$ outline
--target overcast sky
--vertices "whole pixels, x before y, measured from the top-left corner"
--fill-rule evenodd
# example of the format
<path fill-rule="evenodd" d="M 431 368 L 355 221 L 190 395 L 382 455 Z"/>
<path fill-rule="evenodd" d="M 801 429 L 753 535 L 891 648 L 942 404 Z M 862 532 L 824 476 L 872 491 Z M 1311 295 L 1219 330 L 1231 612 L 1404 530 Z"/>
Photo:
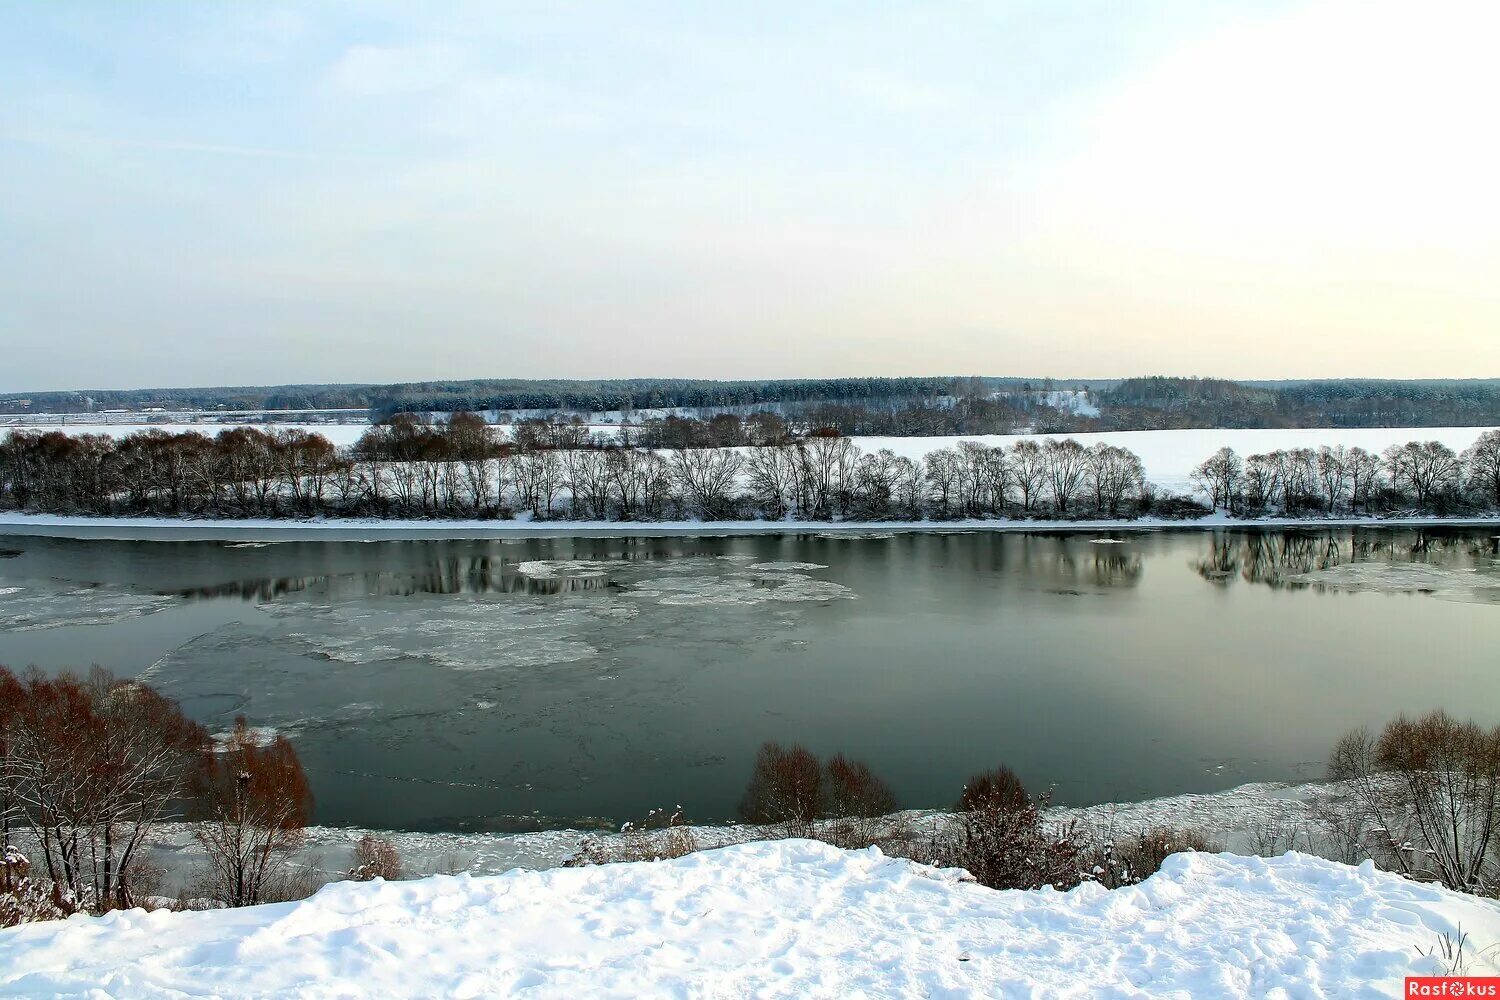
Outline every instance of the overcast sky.
<path fill-rule="evenodd" d="M 930 2 L 580 3 L 7 2 L 0 31 L 0 390 L 486 377 L 770 377 L 926 374 L 1500 377 L 1499 3 Z"/>

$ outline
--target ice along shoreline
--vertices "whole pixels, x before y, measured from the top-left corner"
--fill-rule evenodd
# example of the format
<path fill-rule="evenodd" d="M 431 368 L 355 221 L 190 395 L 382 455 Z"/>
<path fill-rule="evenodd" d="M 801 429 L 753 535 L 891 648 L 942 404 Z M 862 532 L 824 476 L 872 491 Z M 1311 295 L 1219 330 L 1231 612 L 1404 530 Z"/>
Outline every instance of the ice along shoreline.
<path fill-rule="evenodd" d="M 702 537 L 802 535 L 871 536 L 984 532 L 1119 533 L 1164 531 L 1351 528 L 1500 527 L 1500 514 L 1476 517 L 1358 517 L 1241 519 L 1218 514 L 1192 519 L 1141 518 L 1126 520 L 1097 519 L 1077 520 L 964 519 L 945 521 L 812 521 L 791 520 L 707 521 L 701 520 L 622 522 L 618 521 L 335 518 L 268 518 L 228 519 L 112 516 L 98 517 L 0 512 L 0 535 L 124 541 L 217 541 L 396 540 L 596 538 L 697 536 Z"/>

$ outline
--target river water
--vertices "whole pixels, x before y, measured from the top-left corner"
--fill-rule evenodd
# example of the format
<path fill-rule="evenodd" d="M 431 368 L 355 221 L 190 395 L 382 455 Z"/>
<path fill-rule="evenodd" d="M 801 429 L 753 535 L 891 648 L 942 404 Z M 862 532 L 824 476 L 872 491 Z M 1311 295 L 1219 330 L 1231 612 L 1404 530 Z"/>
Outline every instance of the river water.
<path fill-rule="evenodd" d="M 1227 788 L 1247 781 L 1317 779 L 1333 740 L 1348 727 L 1441 706 L 1491 725 L 1500 721 L 1500 540 L 1495 529 L 1357 529 L 1043 534 L 970 532 L 870 535 L 383 541 L 127 541 L 0 537 L 0 663 L 54 670 L 99 664 L 157 685 L 213 731 L 228 730 L 236 714 L 292 737 L 311 776 L 320 824 L 431 831 L 503 831 L 614 824 L 656 807 L 681 805 L 695 823 L 732 819 L 758 745 L 769 739 L 860 757 L 890 780 L 903 807 L 950 806 L 968 774 L 1004 762 L 1063 803 L 1080 804 Z"/>

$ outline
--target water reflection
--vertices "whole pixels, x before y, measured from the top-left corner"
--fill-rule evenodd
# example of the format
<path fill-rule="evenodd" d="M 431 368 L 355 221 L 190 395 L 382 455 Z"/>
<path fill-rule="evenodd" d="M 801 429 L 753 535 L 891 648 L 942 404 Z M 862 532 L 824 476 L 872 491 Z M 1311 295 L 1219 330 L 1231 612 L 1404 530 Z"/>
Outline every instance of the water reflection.
<path fill-rule="evenodd" d="M 551 595 L 602 590 L 615 585 L 605 575 L 534 577 L 518 573 L 515 564 L 489 556 L 441 558 L 424 567 L 398 571 L 378 570 L 355 573 L 291 576 L 237 581 L 173 589 L 161 593 L 191 600 L 238 599 L 259 604 L 293 594 L 310 593 L 332 600 L 345 600 L 369 597 L 401 597 L 419 595 L 474 595 L 515 593 L 531 595 Z"/>
<path fill-rule="evenodd" d="M 1203 579 L 1221 588 L 1239 580 L 1279 589 L 1345 590 L 1350 589 L 1384 589 L 1432 592 L 1466 584 L 1487 588 L 1500 585 L 1495 556 L 1500 555 L 1500 538 L 1446 529 L 1358 529 L 1323 531 L 1256 531 L 1215 533 L 1207 540 L 1204 553 L 1189 565 Z M 1383 571 L 1388 567 L 1424 567 L 1427 572 Z"/>

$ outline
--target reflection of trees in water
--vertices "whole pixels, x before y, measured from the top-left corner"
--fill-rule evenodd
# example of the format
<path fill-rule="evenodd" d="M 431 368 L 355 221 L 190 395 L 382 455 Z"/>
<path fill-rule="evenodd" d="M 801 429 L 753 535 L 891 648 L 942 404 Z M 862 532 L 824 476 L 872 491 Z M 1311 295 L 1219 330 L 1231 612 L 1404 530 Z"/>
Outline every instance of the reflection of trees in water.
<path fill-rule="evenodd" d="M 1091 586 L 1105 588 L 1134 587 L 1138 585 L 1143 571 L 1142 555 L 1136 543 L 1117 544 L 1096 544 L 1090 540 L 1067 536 L 1027 535 L 1018 536 L 1019 575 L 1024 579 L 1060 587 Z"/>
<path fill-rule="evenodd" d="M 1318 532 L 1301 530 L 1273 531 L 1214 532 L 1207 541 L 1205 554 L 1190 565 L 1203 579 L 1224 587 L 1237 578 L 1278 588 L 1328 588 L 1296 577 L 1353 562 L 1419 563 L 1437 566 L 1472 566 L 1500 552 L 1500 542 L 1486 534 L 1465 533 L 1451 529 L 1385 529 L 1359 528 Z"/>
<path fill-rule="evenodd" d="M 516 593 L 545 595 L 606 589 L 611 584 L 605 575 L 569 576 L 563 575 L 547 578 L 531 578 L 513 572 L 513 565 L 492 556 L 440 558 L 422 569 L 294 576 L 224 583 L 171 591 L 172 595 L 190 599 L 238 598 L 247 601 L 262 602 L 301 592 L 315 591 L 331 600 L 354 600 L 370 597 L 411 596 L 419 594 L 453 595 L 499 593 Z"/>

